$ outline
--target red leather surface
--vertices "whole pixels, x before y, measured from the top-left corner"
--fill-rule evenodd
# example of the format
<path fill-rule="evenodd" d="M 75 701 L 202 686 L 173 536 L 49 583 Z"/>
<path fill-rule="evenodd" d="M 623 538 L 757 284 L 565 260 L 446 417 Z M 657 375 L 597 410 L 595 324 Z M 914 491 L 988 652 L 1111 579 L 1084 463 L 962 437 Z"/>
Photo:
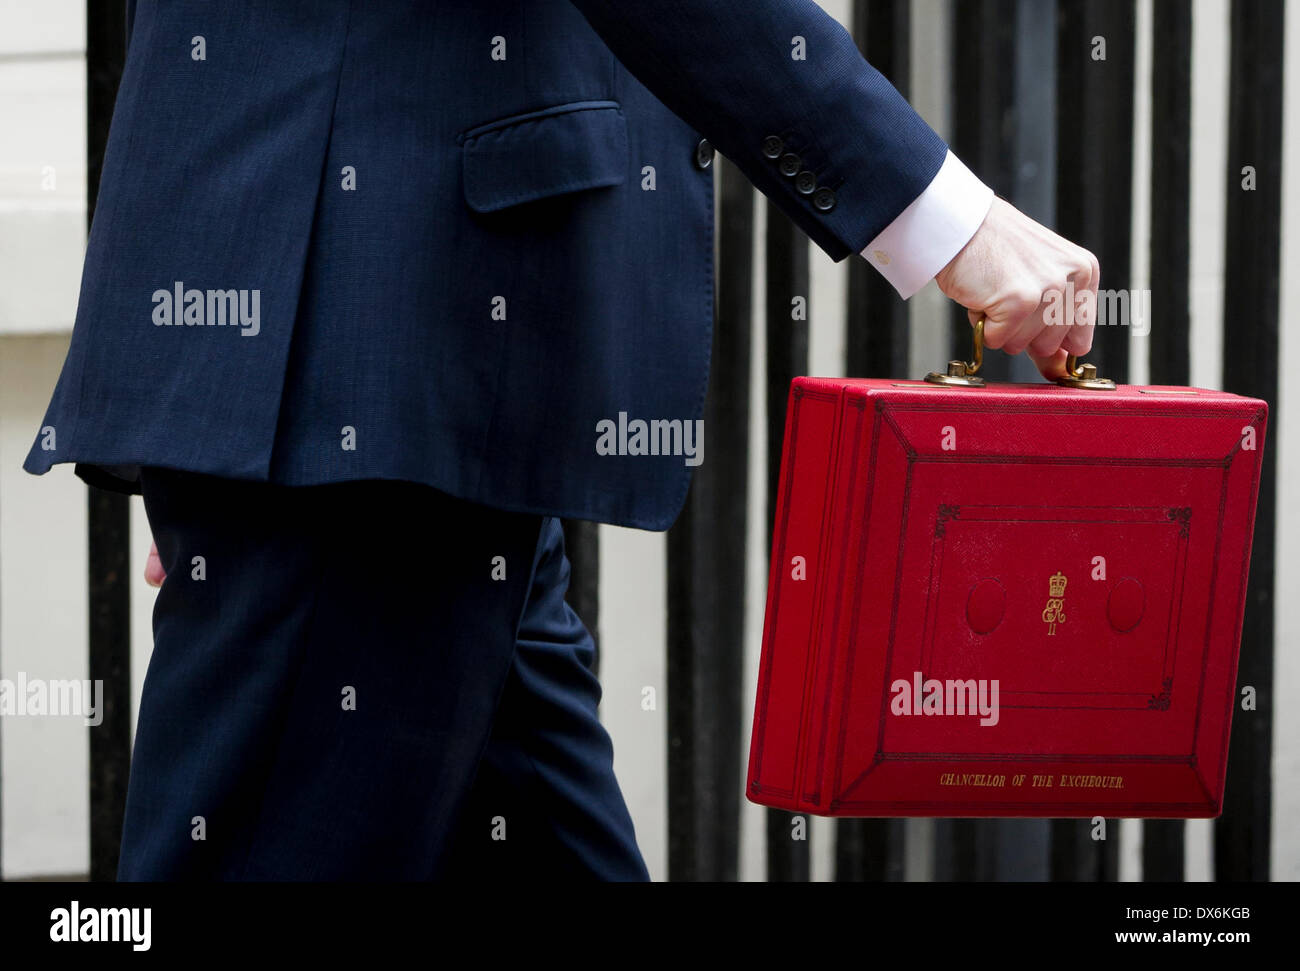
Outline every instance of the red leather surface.
<path fill-rule="evenodd" d="M 791 387 L 748 776 L 748 797 L 761 804 L 831 816 L 1214 816 L 1221 806 L 1266 410 L 1265 402 L 1202 389 L 1121 386 L 1113 391 L 1075 390 L 1047 384 L 946 388 L 924 382 L 799 378 Z M 996 723 L 978 713 L 914 714 L 898 709 L 896 684 L 932 680 L 998 687 Z"/>

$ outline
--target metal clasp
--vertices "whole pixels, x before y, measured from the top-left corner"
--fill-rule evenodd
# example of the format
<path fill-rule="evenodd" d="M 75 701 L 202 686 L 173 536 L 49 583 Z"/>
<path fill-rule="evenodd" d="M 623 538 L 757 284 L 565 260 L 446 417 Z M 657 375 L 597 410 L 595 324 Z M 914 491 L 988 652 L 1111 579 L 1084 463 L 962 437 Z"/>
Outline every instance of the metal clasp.
<path fill-rule="evenodd" d="M 1062 386 L 1082 389 L 1101 390 L 1114 390 L 1117 386 L 1112 379 L 1099 377 L 1096 365 L 1086 363 L 1081 365 L 1077 363 L 1076 356 L 1070 354 L 1067 358 L 1066 375 L 1056 379 L 1056 383 Z"/>

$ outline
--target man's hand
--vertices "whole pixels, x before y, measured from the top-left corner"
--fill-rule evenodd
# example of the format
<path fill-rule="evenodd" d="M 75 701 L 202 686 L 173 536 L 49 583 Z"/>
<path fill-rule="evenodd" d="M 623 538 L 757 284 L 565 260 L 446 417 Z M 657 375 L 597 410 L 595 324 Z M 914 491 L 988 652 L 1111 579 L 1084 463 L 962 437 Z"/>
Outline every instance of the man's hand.
<path fill-rule="evenodd" d="M 155 543 L 151 544 L 144 572 L 145 582 L 152 586 L 160 587 L 166 575 Z"/>
<path fill-rule="evenodd" d="M 1051 379 L 1064 375 L 1067 354 L 1084 355 L 1091 347 L 1100 273 L 1097 258 L 1023 214 L 996 196 L 984 221 L 972 239 L 935 278 L 943 294 L 968 309 L 972 324 L 985 316 L 985 345 L 1013 355 L 1026 350 L 1044 376 Z M 1054 304 L 1058 323 L 1050 323 Z"/>

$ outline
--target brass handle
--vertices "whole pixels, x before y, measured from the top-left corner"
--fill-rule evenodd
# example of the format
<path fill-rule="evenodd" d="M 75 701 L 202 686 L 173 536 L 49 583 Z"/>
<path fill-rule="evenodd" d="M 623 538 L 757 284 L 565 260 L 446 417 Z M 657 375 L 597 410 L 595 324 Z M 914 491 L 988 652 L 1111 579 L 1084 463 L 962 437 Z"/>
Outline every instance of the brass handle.
<path fill-rule="evenodd" d="M 931 383 L 951 386 L 980 387 L 985 385 L 984 379 L 976 375 L 983 363 L 983 344 L 985 319 L 981 316 L 973 326 L 973 359 L 970 363 L 959 360 L 949 361 L 947 372 L 930 372 L 924 379 Z"/>
<path fill-rule="evenodd" d="M 946 372 L 930 372 L 924 379 L 929 382 L 948 386 L 981 387 L 985 384 L 984 379 L 976 375 L 983 363 L 983 351 L 985 318 L 980 316 L 973 328 L 973 360 L 969 362 L 958 360 L 950 361 Z M 1066 374 L 1055 381 L 1058 385 L 1075 388 L 1094 390 L 1113 390 L 1116 386 L 1113 379 L 1098 377 L 1096 364 L 1079 364 L 1075 355 L 1068 355 L 1066 366 Z"/>

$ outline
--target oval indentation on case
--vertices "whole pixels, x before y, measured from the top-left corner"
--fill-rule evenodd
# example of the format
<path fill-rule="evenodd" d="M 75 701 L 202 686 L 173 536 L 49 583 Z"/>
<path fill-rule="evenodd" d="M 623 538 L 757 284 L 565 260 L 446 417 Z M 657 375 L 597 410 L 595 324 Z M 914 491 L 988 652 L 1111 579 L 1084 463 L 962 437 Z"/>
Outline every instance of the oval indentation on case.
<path fill-rule="evenodd" d="M 973 584 L 969 594 L 966 613 L 968 622 L 972 630 L 979 634 L 987 634 L 994 630 L 1004 617 L 1006 597 L 1005 590 L 1000 581 L 995 578 L 984 578 Z"/>
<path fill-rule="evenodd" d="M 1129 631 L 1136 627 L 1143 617 L 1145 605 L 1145 596 L 1143 587 L 1136 579 L 1125 577 L 1120 580 L 1112 590 L 1108 598 L 1107 611 L 1108 619 L 1113 629 L 1121 633 Z"/>

